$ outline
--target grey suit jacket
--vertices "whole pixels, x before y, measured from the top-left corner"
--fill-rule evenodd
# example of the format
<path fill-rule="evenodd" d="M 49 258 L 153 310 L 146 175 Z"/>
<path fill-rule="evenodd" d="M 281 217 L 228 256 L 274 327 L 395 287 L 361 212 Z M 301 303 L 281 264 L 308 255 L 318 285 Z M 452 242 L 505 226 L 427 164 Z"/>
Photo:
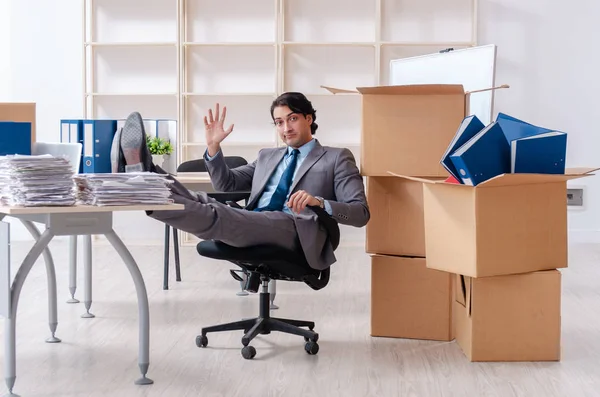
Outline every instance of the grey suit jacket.
<path fill-rule="evenodd" d="M 363 181 L 358 169 L 353 155 L 348 149 L 323 146 L 317 140 L 316 145 L 303 162 L 292 185 L 292 193 L 302 189 L 314 196 L 319 196 L 329 201 L 332 209 L 332 215 L 339 223 L 359 227 L 365 226 L 370 218 L 369 208 L 367 203 Z M 217 156 L 206 164 L 214 188 L 219 191 L 251 190 L 247 208 L 250 210 L 255 208 L 264 189 L 271 175 L 285 154 L 287 147 L 269 148 L 260 150 L 257 159 L 250 164 L 230 170 L 225 163 L 222 150 Z M 325 232 L 318 223 L 316 216 L 310 209 L 306 209 L 295 217 L 295 224 L 301 247 L 310 266 L 321 271 L 336 261 L 331 245 Z"/>

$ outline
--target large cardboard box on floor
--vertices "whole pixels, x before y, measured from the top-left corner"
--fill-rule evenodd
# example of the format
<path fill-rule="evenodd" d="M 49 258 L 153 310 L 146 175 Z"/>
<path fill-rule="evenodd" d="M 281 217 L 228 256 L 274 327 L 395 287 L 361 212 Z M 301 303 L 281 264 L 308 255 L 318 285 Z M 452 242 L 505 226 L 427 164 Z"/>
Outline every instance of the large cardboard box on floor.
<path fill-rule="evenodd" d="M 387 171 L 393 171 L 404 175 L 444 177 L 449 174 L 440 164 L 440 159 L 456 132 L 457 127 L 468 113 L 468 94 L 461 85 L 427 84 L 417 85 L 363 87 L 356 88 L 362 99 L 362 123 L 360 171 L 363 176 L 388 176 Z M 321 86 L 334 94 L 343 93 L 355 93 L 356 91 Z"/>
<path fill-rule="evenodd" d="M 375 255 L 371 257 L 372 274 L 371 279 L 371 335 L 378 337 L 389 337 L 449 341 L 454 339 L 451 315 L 453 295 L 454 275 L 426 268 L 425 258 L 415 258 Z"/>
<path fill-rule="evenodd" d="M 427 264 L 430 268 L 473 277 L 483 277 L 531 272 L 541 270 L 564 268 L 568 267 L 567 206 L 566 181 L 573 179 L 588 176 L 595 168 L 576 168 L 567 170 L 566 174 L 502 174 L 475 186 L 462 185 L 427 179 L 396 175 L 401 178 L 423 182 L 425 241 Z"/>
<path fill-rule="evenodd" d="M 470 361 L 560 361 L 561 317 L 561 274 L 557 269 L 516 275 L 476 278 L 459 276 L 455 278 L 456 285 L 454 289 L 455 295 L 453 311 L 456 341 Z"/>
<path fill-rule="evenodd" d="M 31 141 L 32 143 L 36 141 L 36 103 L 0 103 L 0 121 L 29 122 L 31 123 Z"/>
<path fill-rule="evenodd" d="M 370 208 L 371 217 L 366 227 L 366 252 L 372 254 L 425 257 L 425 241 L 422 182 L 388 176 L 386 177 L 366 177 L 366 193 Z"/>

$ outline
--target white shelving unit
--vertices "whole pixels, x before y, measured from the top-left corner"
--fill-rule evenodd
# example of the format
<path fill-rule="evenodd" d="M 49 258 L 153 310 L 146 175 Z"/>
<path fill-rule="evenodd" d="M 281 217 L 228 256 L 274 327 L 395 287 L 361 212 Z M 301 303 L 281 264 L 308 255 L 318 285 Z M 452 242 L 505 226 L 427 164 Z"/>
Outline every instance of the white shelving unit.
<path fill-rule="evenodd" d="M 316 136 L 322 144 L 348 147 L 360 161 L 360 96 L 356 94 L 334 95 L 323 89 L 321 85 L 352 89 L 358 86 L 388 85 L 389 60 L 431 53 L 450 47 L 457 49 L 477 45 L 477 0 L 356 0 L 352 2 L 340 0 L 130 0 L 85 0 L 84 21 L 85 117 L 121 118 L 137 109 L 145 118 L 172 118 L 178 121 L 177 163 L 201 157 L 205 150 L 202 118 L 216 102 L 228 106 L 227 122 L 235 124 L 234 131 L 223 144 L 225 155 L 241 155 L 251 162 L 262 147 L 275 147 L 281 144 L 272 123 L 269 111 L 272 100 L 285 91 L 301 91 L 312 101 L 317 113 L 318 130 Z M 196 241 L 184 235 L 181 241 Z"/>

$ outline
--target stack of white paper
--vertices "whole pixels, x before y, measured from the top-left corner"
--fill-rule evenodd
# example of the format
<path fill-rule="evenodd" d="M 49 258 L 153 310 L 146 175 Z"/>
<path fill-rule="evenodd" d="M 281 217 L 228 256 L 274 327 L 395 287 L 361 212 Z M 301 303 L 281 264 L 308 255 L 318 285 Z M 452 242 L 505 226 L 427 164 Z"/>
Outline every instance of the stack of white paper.
<path fill-rule="evenodd" d="M 165 177 L 167 175 L 145 172 L 140 172 L 136 173 L 121 173 L 79 174 L 74 177 L 77 188 L 77 192 L 76 196 L 79 203 L 91 205 L 102 206 L 137 205 L 142 204 L 171 204 L 173 201 L 170 197 L 169 185 L 173 182 Z"/>
<path fill-rule="evenodd" d="M 51 155 L 28 156 L 22 155 L 0 156 L 0 201 L 1 205 L 18 206 L 70 206 L 75 204 L 75 194 L 72 167 L 68 159 L 61 157 L 55 157 Z"/>

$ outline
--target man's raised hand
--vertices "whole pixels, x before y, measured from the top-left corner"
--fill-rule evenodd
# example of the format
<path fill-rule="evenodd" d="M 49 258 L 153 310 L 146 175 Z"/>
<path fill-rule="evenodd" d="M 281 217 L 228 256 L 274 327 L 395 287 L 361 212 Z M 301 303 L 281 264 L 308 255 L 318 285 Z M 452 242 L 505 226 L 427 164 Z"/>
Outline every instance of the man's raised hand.
<path fill-rule="evenodd" d="M 217 102 L 215 110 L 215 116 L 213 117 L 212 109 L 209 109 L 208 116 L 204 116 L 205 133 L 206 142 L 208 149 L 208 156 L 214 156 L 220 149 L 220 144 L 233 130 L 234 126 L 232 123 L 226 131 L 224 128 L 224 123 L 226 115 L 226 108 L 224 105 L 223 110 L 221 115 L 219 109 L 220 105 Z"/>

